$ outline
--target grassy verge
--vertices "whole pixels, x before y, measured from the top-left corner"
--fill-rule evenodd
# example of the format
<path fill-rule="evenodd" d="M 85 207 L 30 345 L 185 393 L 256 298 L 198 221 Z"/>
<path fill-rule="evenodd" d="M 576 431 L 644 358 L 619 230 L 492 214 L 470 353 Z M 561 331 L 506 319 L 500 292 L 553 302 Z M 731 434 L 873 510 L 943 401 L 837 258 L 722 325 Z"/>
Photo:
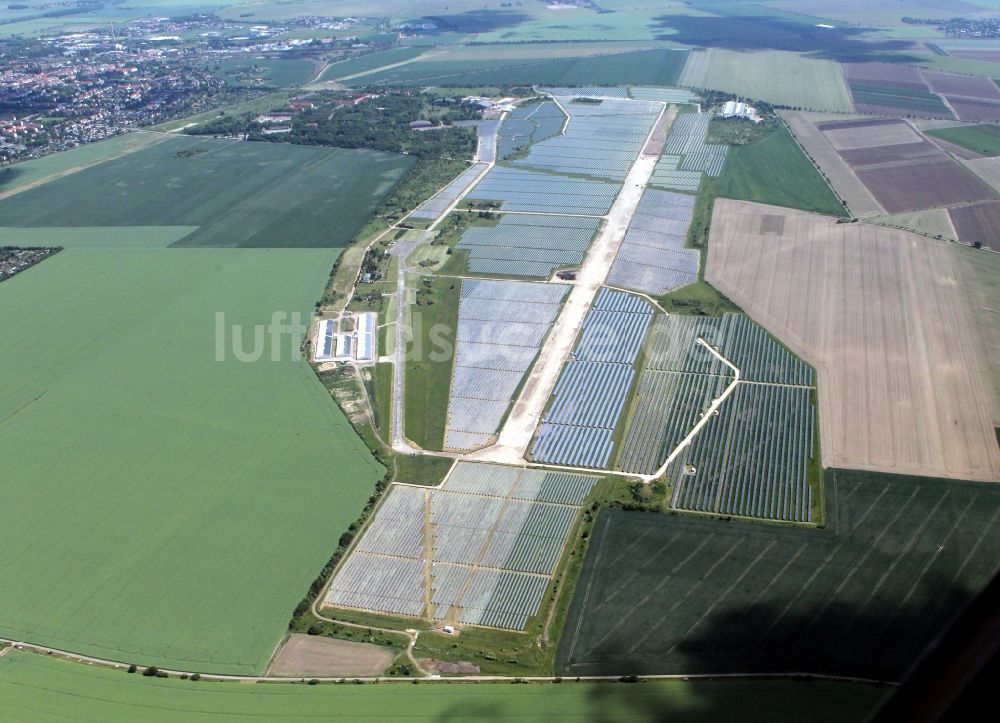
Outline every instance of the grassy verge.
<path fill-rule="evenodd" d="M 657 300 L 666 311 L 673 314 L 708 316 L 719 316 L 728 312 L 741 312 L 740 307 L 723 295 L 707 282 L 700 280 L 657 298 Z"/>
<path fill-rule="evenodd" d="M 454 338 L 457 328 L 461 281 L 450 279 L 439 279 L 423 276 L 418 283 L 417 300 L 413 308 L 413 342 L 406 365 L 405 433 L 408 438 L 425 449 L 439 450 L 443 447 L 447 405 L 452 371 Z M 448 344 L 451 348 L 444 350 L 442 344 Z"/>
<path fill-rule="evenodd" d="M 445 457 L 437 457 L 417 455 L 405 455 L 401 454 L 395 456 L 395 481 L 418 485 L 435 486 L 442 482 L 454 463 L 453 459 Z"/>

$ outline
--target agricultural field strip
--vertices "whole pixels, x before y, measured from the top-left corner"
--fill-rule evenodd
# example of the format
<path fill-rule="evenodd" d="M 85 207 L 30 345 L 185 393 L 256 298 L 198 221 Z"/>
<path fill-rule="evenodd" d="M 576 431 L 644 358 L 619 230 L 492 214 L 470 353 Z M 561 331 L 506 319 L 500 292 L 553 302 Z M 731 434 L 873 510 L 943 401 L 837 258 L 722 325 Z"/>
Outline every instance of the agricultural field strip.
<path fill-rule="evenodd" d="M 531 454 L 534 462 L 580 467 L 606 468 L 613 452 L 613 435 L 635 376 L 634 365 L 653 316 L 653 309 L 644 299 L 603 287 L 598 293 L 582 326 L 579 339 L 553 390 L 551 403 L 540 424 Z"/>
<path fill-rule="evenodd" d="M 542 277 L 548 277 L 555 268 L 580 264 L 591 241 L 599 226 L 599 219 L 588 217 L 564 217 L 548 215 L 503 214 L 498 224 L 492 227 L 474 226 L 465 231 L 456 246 L 469 251 L 468 269 L 474 273 L 498 273 Z"/>
<path fill-rule="evenodd" d="M 957 118 L 964 121 L 1000 121 L 1000 90 L 991 79 L 930 70 L 890 63 L 850 63 L 844 65 L 851 93 L 859 112 L 923 115 L 934 118 Z"/>
<path fill-rule="evenodd" d="M 921 73 L 924 79 L 933 91 L 943 96 L 962 121 L 1000 121 L 1000 89 L 991 78 L 968 76 L 922 69 Z"/>
<path fill-rule="evenodd" d="M 675 483 L 674 508 L 805 522 L 811 520 L 811 493 L 807 483 L 807 460 L 812 457 L 813 415 L 810 398 L 813 388 L 811 370 L 768 337 L 765 331 L 742 315 L 729 314 L 719 318 L 663 316 L 656 320 L 646 364 L 628 420 L 616 467 L 654 480 L 666 473 Z"/>
<path fill-rule="evenodd" d="M 844 121 L 830 121 L 817 124 L 817 128 L 861 182 L 889 213 L 899 213 L 974 201 L 990 200 L 996 197 L 995 192 L 937 146 L 921 136 L 905 120 L 868 119 Z"/>
<path fill-rule="evenodd" d="M 464 279 L 462 285 L 458 316 L 459 321 L 447 412 L 445 443 L 447 449 L 466 450 L 484 446 L 493 439 L 526 372 L 534 360 L 567 292 L 567 286 L 533 284 L 525 282 Z"/>
<path fill-rule="evenodd" d="M 326 604 L 401 615 L 419 616 L 508 629 L 523 629 L 529 617 L 536 613 L 580 504 L 598 479 L 591 476 L 460 462 L 439 489 L 396 484 L 335 578 L 327 594 Z M 426 549 L 427 537 L 423 526 L 430 522 L 431 551 Z"/>
<path fill-rule="evenodd" d="M 367 150 L 314 147 L 175 136 L 0 200 L 0 227 L 194 226 L 198 229 L 174 245 L 188 247 L 343 247 L 349 244 L 380 200 L 416 160 L 411 157 Z M 221 168 L 229 174 L 229 182 L 220 186 L 216 180 Z"/>
<path fill-rule="evenodd" d="M 818 116 L 804 112 L 781 110 L 779 115 L 809 157 L 819 168 L 853 215 L 862 218 L 885 215 L 887 212 L 832 145 L 826 134 L 817 128 Z"/>
<path fill-rule="evenodd" d="M 828 217 L 729 200 L 716 205 L 707 270 L 708 280 L 782 338 L 797 353 L 824 371 L 824 383 L 817 387 L 821 420 L 819 427 L 824 465 L 900 474 L 919 474 L 970 480 L 1000 479 L 1000 456 L 993 427 L 989 390 L 982 381 L 990 376 L 957 281 L 958 273 L 947 244 L 872 224 L 838 224 Z M 782 216 L 781 233 L 763 230 L 768 218 Z"/>
<path fill-rule="evenodd" d="M 585 566 L 568 621 L 556 671 L 564 674 L 614 672 L 623 662 L 643 659 L 648 673 L 808 671 L 812 673 L 864 675 L 885 680 L 899 680 L 920 650 L 938 634 L 970 592 L 980 589 L 997 570 L 996 544 L 1000 500 L 990 486 L 932 479 L 899 477 L 865 478 L 862 473 L 834 472 L 828 476 L 829 529 L 822 531 L 746 525 L 726 526 L 689 517 L 602 513 Z M 729 555 L 732 564 L 715 564 L 736 542 L 742 546 Z M 749 569 L 760 584 L 740 585 Z M 692 666 L 687 649 L 699 648 L 698 665 Z M 753 654 L 765 646 L 778 652 L 768 658 Z M 802 644 L 803 639 L 828 641 L 822 648 Z M 675 563 L 655 568 L 669 550 Z M 692 596 L 677 597 L 675 590 L 697 590 Z M 643 610 L 657 610 L 656 618 L 643 616 Z M 747 671 L 748 653 L 755 666 Z"/>
<path fill-rule="evenodd" d="M 697 281 L 701 257 L 697 250 L 686 248 L 688 228 L 692 217 L 695 197 L 647 188 L 630 222 L 629 227 L 608 276 L 607 283 L 611 286 L 657 295 Z"/>

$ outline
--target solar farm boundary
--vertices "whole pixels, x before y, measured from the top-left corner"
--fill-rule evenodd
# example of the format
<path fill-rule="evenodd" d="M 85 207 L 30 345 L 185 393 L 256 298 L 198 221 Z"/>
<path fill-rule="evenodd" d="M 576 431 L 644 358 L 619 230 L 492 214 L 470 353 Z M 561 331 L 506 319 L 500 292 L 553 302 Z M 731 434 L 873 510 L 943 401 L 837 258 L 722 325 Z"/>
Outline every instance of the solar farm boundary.
<path fill-rule="evenodd" d="M 711 419 L 724 402 L 735 390 L 740 382 L 740 370 L 713 347 L 705 341 L 702 337 L 698 337 L 697 342 L 705 347 L 712 354 L 733 370 L 735 375 L 734 379 L 718 398 L 714 400 L 702 417 L 683 440 L 677 445 L 660 468 L 651 474 L 637 475 L 647 484 L 663 476 L 671 464 L 676 458 L 694 439 L 697 434 Z"/>

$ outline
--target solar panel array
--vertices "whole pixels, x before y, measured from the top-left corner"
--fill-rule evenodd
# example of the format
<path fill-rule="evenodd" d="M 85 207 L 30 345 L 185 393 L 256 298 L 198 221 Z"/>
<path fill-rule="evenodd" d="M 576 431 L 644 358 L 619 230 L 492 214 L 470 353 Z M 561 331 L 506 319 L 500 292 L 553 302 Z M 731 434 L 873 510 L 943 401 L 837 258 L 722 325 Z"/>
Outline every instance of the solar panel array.
<path fill-rule="evenodd" d="M 786 521 L 807 522 L 812 520 L 812 490 L 807 481 L 807 465 L 813 454 L 815 409 L 811 401 L 811 389 L 806 387 L 786 387 L 774 385 L 740 384 L 711 420 L 673 462 L 667 473 L 675 482 L 672 504 L 674 508 Z"/>
<path fill-rule="evenodd" d="M 537 612 L 581 503 L 599 478 L 593 476 L 460 462 L 441 489 L 394 485 L 355 548 L 335 576 L 327 596 L 326 604 L 398 615 L 416 616 L 516 630 L 524 629 L 530 617 Z"/>
<path fill-rule="evenodd" d="M 697 281 L 701 256 L 697 250 L 685 248 L 695 197 L 648 188 L 643 194 L 608 276 L 607 283 L 614 286 L 658 295 Z"/>
<path fill-rule="evenodd" d="M 498 139 L 497 158 L 502 160 L 507 158 L 533 143 L 537 143 L 560 133 L 566 121 L 566 116 L 557 103 L 550 101 L 544 101 L 536 104 L 519 105 L 506 115 L 498 130 Z"/>
<path fill-rule="evenodd" d="M 485 162 L 493 162 L 497 160 L 497 148 L 499 128 L 499 121 L 495 120 L 484 120 L 477 123 L 477 150 L 476 159 Z"/>
<path fill-rule="evenodd" d="M 608 99 L 598 103 L 566 102 L 564 106 L 571 117 L 563 133 L 532 145 L 526 155 L 513 162 L 516 166 L 540 168 L 562 173 L 586 175 L 620 182 L 624 180 L 640 152 L 662 108 L 659 104 L 638 101 Z"/>
<path fill-rule="evenodd" d="M 698 96 L 690 91 L 684 89 L 674 88 L 642 87 L 636 87 L 634 86 L 629 88 L 631 97 L 638 100 L 653 101 L 676 104 L 694 103 L 698 100 Z"/>
<path fill-rule="evenodd" d="M 660 315 L 655 322 L 634 404 L 615 464 L 616 468 L 632 474 L 653 474 L 704 418 L 706 411 L 736 380 L 733 370 L 698 340 L 706 341 L 740 370 L 740 382 L 666 471 L 676 487 L 672 503 L 677 508 L 802 522 L 811 520 L 811 500 L 806 469 L 813 450 L 813 370 L 771 338 L 764 329 L 743 315 L 729 314 L 719 318 Z"/>
<path fill-rule="evenodd" d="M 686 113 L 678 116 L 672 123 L 663 153 L 656 166 L 649 184 L 659 187 L 678 191 L 697 192 L 703 172 L 715 178 L 722 172 L 729 147 L 723 144 L 707 144 L 707 137 L 711 116 L 707 113 Z"/>
<path fill-rule="evenodd" d="M 409 215 L 413 218 L 432 220 L 437 220 L 455 201 L 476 177 L 488 167 L 486 163 L 475 163 L 456 178 L 453 182 L 422 204 Z"/>
<path fill-rule="evenodd" d="M 471 450 L 491 443 L 526 372 L 533 362 L 544 338 L 557 314 L 568 287 L 564 285 L 508 281 L 466 279 L 462 282 L 454 363 L 448 405 L 444 447 L 455 450 Z"/>
<path fill-rule="evenodd" d="M 470 200 L 493 201 L 500 202 L 500 211 L 539 212 L 602 216 L 607 214 L 621 185 L 604 181 L 597 181 L 495 165 L 467 196 Z"/>
<path fill-rule="evenodd" d="M 711 176 L 718 176 L 722 169 L 729 147 L 723 144 L 707 144 L 707 135 L 712 116 L 707 113 L 686 113 L 678 116 L 673 123 L 664 150 L 666 154 L 683 156 L 681 170 L 704 172 Z"/>
<path fill-rule="evenodd" d="M 570 87 L 554 87 L 544 86 L 538 88 L 538 92 L 560 97 L 583 97 L 592 98 L 625 99 L 629 99 L 629 92 L 627 88 L 619 86 L 592 86 Z"/>
<path fill-rule="evenodd" d="M 584 322 L 579 342 L 562 372 L 553 392 L 553 399 L 539 429 L 532 451 L 532 458 L 538 462 L 581 467 L 608 468 L 613 450 L 613 435 L 635 376 L 634 364 L 652 317 L 652 307 L 640 298 L 608 289 L 601 289 Z"/>
<path fill-rule="evenodd" d="M 500 222 L 494 227 L 474 226 L 464 232 L 456 247 L 470 251 L 468 266 L 470 272 L 516 276 L 548 277 L 555 268 L 579 265 L 601 221 L 596 218 L 519 214 L 513 215 L 502 215 Z"/>
<path fill-rule="evenodd" d="M 662 155 L 658 161 L 649 182 L 652 185 L 672 190 L 696 193 L 699 189 L 703 173 L 696 171 L 679 170 L 682 157 L 678 155 Z"/>

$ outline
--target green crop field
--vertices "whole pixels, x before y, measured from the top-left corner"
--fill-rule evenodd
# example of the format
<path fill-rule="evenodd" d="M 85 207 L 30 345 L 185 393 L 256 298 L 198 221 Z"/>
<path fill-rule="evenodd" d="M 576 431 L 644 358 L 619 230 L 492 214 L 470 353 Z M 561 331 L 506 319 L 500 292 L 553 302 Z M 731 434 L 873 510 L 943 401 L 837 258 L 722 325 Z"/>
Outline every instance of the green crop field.
<path fill-rule="evenodd" d="M 874 106 L 878 108 L 891 109 L 902 114 L 922 114 L 950 118 L 954 116 L 939 96 L 931 92 L 918 90 L 851 82 L 850 91 L 856 105 L 861 109 L 866 106 Z"/>
<path fill-rule="evenodd" d="M 984 484 L 834 470 L 827 473 L 828 529 L 802 529 L 667 514 L 603 511 L 598 519 L 559 646 L 556 670 L 562 674 L 804 672 L 898 680 L 962 605 L 988 582 L 1000 565 L 1000 490 Z"/>
<path fill-rule="evenodd" d="M 164 137 L 158 134 L 137 132 L 124 134 L 96 143 L 86 144 L 73 149 L 12 165 L 0 169 L 0 196 L 31 184 L 35 184 L 119 157 L 162 141 Z"/>
<path fill-rule="evenodd" d="M 852 112 L 853 107 L 841 66 L 834 61 L 818 59 L 794 52 L 778 51 L 741 52 L 719 48 L 691 52 L 679 81 L 681 85 L 718 90 L 738 94 L 748 99 L 819 111 Z"/>
<path fill-rule="evenodd" d="M 285 629 L 292 611 L 336 546 L 340 534 L 356 519 L 382 471 L 305 362 L 291 357 L 298 344 L 289 333 L 280 337 L 276 362 L 270 336 L 261 335 L 263 358 L 244 362 L 234 352 L 235 325 L 242 325 L 242 353 L 255 350 L 255 325 L 270 325 L 274 312 L 299 313 L 306 321 L 338 252 L 328 250 L 137 249 L 87 248 L 64 251 L 0 285 L 0 377 L 0 456 L 3 460 L 0 502 L 5 518 L 0 528 L 0 635 L 127 662 L 236 673 L 260 672 Z"/>
<path fill-rule="evenodd" d="M 67 248 L 161 248 L 176 243 L 199 228 L 195 226 L 112 226 L 108 227 L 0 227 L 0 236 L 4 244 L 24 247 L 39 246 L 59 246 Z"/>
<path fill-rule="evenodd" d="M 330 64 L 323 72 L 319 80 L 333 80 L 361 73 L 369 72 L 385 66 L 411 60 L 426 52 L 425 48 L 400 47 L 380 52 L 367 54 L 346 60 Z"/>
<path fill-rule="evenodd" d="M 351 83 L 358 85 L 382 83 L 413 83 L 458 86 L 481 86 L 526 84 L 575 85 L 606 85 L 625 84 L 648 85 L 676 85 L 689 53 L 679 49 L 653 49 L 598 56 L 562 59 L 558 60 L 531 58 L 517 59 L 457 60 L 437 60 L 419 61 L 354 79 Z"/>
<path fill-rule="evenodd" d="M 223 76 L 230 85 L 251 87 L 266 86 L 277 88 L 293 87 L 305 83 L 313 77 L 314 65 L 310 60 L 301 58 L 228 58 L 214 64 L 209 64 L 209 68 Z"/>
<path fill-rule="evenodd" d="M 853 723 L 866 717 L 886 695 L 886 690 L 867 685 L 813 681 L 660 681 L 637 684 L 609 683 L 456 684 L 300 685 L 220 683 L 151 678 L 108 669 L 96 668 L 17 651 L 0 658 L 0 709 L 13 719 L 39 722 L 73 720 L 105 723 L 153 720 L 168 723 L 172 721 L 304 721 L 336 717 L 338 721 L 451 720 L 463 719 L 502 720 L 600 721 L 627 720 L 636 722 L 669 720 L 681 723 L 727 720 L 798 723 L 805 716 L 818 723 Z"/>
<path fill-rule="evenodd" d="M 723 172 L 716 186 L 718 196 L 732 199 L 753 201 L 839 216 L 847 216 L 844 206 L 783 125 L 778 125 L 769 132 L 745 145 L 731 147 Z"/>
<path fill-rule="evenodd" d="M 43 184 L 0 200 L 0 227 L 199 226 L 197 230 L 176 243 L 183 246 L 250 247 L 344 247 L 367 222 L 378 203 L 390 192 L 415 159 L 400 155 L 366 151 L 177 137 Z"/>
<path fill-rule="evenodd" d="M 986 156 L 994 157 L 1000 155 L 1000 126 L 983 124 L 978 125 L 950 128 L 945 128 L 928 131 L 928 134 Z"/>

